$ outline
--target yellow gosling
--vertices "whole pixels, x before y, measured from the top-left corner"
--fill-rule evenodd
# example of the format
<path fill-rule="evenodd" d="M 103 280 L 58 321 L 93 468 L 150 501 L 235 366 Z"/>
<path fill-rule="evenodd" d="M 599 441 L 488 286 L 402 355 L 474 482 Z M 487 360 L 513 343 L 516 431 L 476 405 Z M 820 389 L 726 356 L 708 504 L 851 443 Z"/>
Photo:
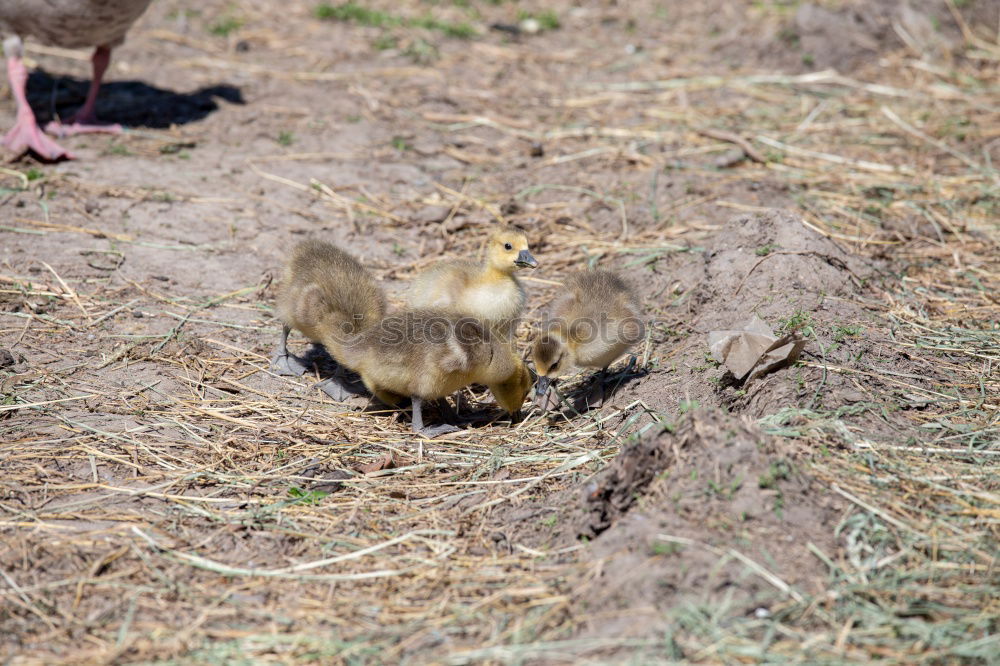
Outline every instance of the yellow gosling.
<path fill-rule="evenodd" d="M 573 274 L 564 282 L 564 291 L 553 300 L 549 307 L 548 318 L 533 345 L 532 354 L 538 378 L 536 386 L 536 402 L 548 410 L 558 401 L 554 390 L 559 377 L 574 368 L 600 368 L 597 402 L 604 400 L 603 385 L 607 367 L 641 340 L 645 334 L 641 304 L 634 290 L 616 272 L 595 270 Z"/>

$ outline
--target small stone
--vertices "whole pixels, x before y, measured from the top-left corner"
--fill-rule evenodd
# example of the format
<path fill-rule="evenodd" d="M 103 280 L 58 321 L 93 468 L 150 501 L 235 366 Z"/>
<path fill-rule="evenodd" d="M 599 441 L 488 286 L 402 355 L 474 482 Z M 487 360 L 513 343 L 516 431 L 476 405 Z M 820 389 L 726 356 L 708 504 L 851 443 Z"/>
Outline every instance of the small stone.
<path fill-rule="evenodd" d="M 541 29 L 541 24 L 537 19 L 531 18 L 526 18 L 520 22 L 519 27 L 522 32 L 528 34 L 537 34 Z"/>
<path fill-rule="evenodd" d="M 451 207 L 439 205 L 432 205 L 425 207 L 418 211 L 411 217 L 412 221 L 421 224 L 430 224 L 442 222 L 447 218 L 451 211 Z"/>
<path fill-rule="evenodd" d="M 13 353 L 8 350 L 4 348 L 0 348 L 0 368 L 8 367 L 16 364 L 17 360 Z"/>
<path fill-rule="evenodd" d="M 863 393 L 854 389 L 845 389 L 840 392 L 840 397 L 843 401 L 855 403 L 856 402 L 861 402 L 865 400 L 867 396 Z"/>
<path fill-rule="evenodd" d="M 733 167 L 747 159 L 745 153 L 742 149 L 734 148 L 727 151 L 715 159 L 714 163 L 715 167 L 721 169 Z"/>
<path fill-rule="evenodd" d="M 511 198 L 503 203 L 500 208 L 501 214 L 507 216 L 514 215 L 522 212 L 523 208 L 519 202 L 515 199 Z"/>

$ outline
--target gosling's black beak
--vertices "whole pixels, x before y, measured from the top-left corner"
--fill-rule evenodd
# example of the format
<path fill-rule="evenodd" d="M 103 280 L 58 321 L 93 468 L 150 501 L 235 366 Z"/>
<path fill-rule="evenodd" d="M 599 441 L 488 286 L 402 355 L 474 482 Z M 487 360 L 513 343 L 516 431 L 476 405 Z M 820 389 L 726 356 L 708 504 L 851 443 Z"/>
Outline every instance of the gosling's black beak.
<path fill-rule="evenodd" d="M 521 250 L 518 254 L 517 258 L 514 263 L 519 267 L 527 267 L 534 268 L 538 266 L 538 262 L 531 254 L 529 250 Z"/>
<path fill-rule="evenodd" d="M 547 376 L 538 376 L 536 384 L 536 397 L 541 397 L 546 395 L 549 389 L 550 385 L 554 384 L 554 380 Z"/>

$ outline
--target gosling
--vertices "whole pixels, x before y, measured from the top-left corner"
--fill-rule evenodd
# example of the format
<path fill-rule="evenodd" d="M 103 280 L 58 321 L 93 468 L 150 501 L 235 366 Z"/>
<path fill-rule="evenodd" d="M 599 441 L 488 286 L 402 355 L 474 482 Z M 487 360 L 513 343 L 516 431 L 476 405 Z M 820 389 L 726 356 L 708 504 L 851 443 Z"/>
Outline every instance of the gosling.
<path fill-rule="evenodd" d="M 564 283 L 565 292 L 556 297 L 549 306 L 548 318 L 533 345 L 532 354 L 538 378 L 536 386 L 536 404 L 548 409 L 558 402 L 555 389 L 559 377 L 575 367 L 600 369 L 595 403 L 604 401 L 604 382 L 608 366 L 628 351 L 645 336 L 645 327 L 641 318 L 642 310 L 640 301 L 633 288 L 614 272 L 602 270 L 574 273 Z"/>
<path fill-rule="evenodd" d="M 272 359 L 272 367 L 279 375 L 300 376 L 308 369 L 301 360 L 288 352 L 287 341 L 291 329 L 296 329 L 312 342 L 322 344 L 340 366 L 346 365 L 338 353 L 344 340 L 381 321 L 388 309 L 384 293 L 370 272 L 348 253 L 329 243 L 316 240 L 306 240 L 295 246 L 284 274 L 284 279 L 277 299 L 276 310 L 282 322 L 282 331 L 276 354 Z M 352 395 L 339 382 L 328 378 L 316 385 L 336 401 L 343 401 Z"/>
<path fill-rule="evenodd" d="M 314 342 L 321 343 L 340 366 L 358 372 L 367 388 L 382 402 L 395 406 L 407 396 L 412 400 L 414 431 L 429 437 L 460 430 L 451 424 L 428 428 L 423 421 L 423 401 L 438 399 L 472 383 L 487 384 L 501 406 L 515 421 L 532 383 L 531 373 L 506 339 L 495 335 L 480 322 L 448 312 L 419 310 L 388 316 L 385 296 L 375 279 L 354 257 L 333 245 L 318 241 L 304 241 L 293 250 L 278 299 L 277 311 L 283 322 L 282 334 L 273 364 L 278 373 L 298 375 L 307 368 L 287 350 L 287 337 L 293 327 Z M 351 395 L 338 383 L 327 379 L 319 386 L 336 401 Z"/>
<path fill-rule="evenodd" d="M 385 317 L 378 325 L 367 329 L 342 344 L 336 353 L 346 366 L 358 372 L 367 388 L 384 403 L 395 406 L 405 397 L 411 397 L 413 431 L 428 438 L 459 431 L 458 427 L 448 424 L 431 427 L 424 424 L 422 409 L 425 402 L 443 398 L 471 384 L 484 384 L 491 390 L 501 408 L 510 414 L 512 423 L 519 419 L 521 408 L 532 384 L 531 372 L 506 339 L 492 333 L 489 328 L 474 319 L 434 310 L 414 310 Z"/>
<path fill-rule="evenodd" d="M 538 262 L 531 254 L 525 233 L 511 227 L 505 227 L 492 233 L 488 241 L 485 260 L 481 263 L 470 260 L 454 260 L 438 262 L 423 272 L 414 280 L 407 298 L 409 306 L 415 309 L 447 310 L 477 319 L 510 336 L 513 325 L 523 312 L 526 301 L 525 291 L 515 273 L 522 268 L 537 268 Z"/>

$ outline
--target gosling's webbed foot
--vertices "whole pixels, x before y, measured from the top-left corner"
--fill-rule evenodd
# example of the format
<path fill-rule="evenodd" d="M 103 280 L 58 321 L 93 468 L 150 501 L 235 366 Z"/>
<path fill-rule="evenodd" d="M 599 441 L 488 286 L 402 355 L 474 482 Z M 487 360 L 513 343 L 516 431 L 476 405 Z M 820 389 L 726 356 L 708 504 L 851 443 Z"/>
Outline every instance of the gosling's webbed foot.
<path fill-rule="evenodd" d="M 309 368 L 301 362 L 298 358 L 291 354 L 279 352 L 272 357 L 271 362 L 271 367 L 278 375 L 285 376 L 302 376 Z"/>
<path fill-rule="evenodd" d="M 413 432 L 427 438 L 432 438 L 444 434 L 459 432 L 463 429 L 456 426 L 448 424 L 444 424 L 436 426 L 425 426 L 423 419 L 423 406 L 424 400 L 416 396 L 412 396 L 411 400 L 412 408 L 412 428 Z"/>
<path fill-rule="evenodd" d="M 453 425 L 447 424 L 443 424 L 435 426 L 425 426 L 419 429 L 414 427 L 413 431 L 417 434 L 427 438 L 433 438 L 445 434 L 455 433 L 464 431 L 463 429 Z"/>
<path fill-rule="evenodd" d="M 347 390 L 340 382 L 339 378 L 327 378 L 314 385 L 330 397 L 337 402 L 344 402 L 355 395 Z"/>

